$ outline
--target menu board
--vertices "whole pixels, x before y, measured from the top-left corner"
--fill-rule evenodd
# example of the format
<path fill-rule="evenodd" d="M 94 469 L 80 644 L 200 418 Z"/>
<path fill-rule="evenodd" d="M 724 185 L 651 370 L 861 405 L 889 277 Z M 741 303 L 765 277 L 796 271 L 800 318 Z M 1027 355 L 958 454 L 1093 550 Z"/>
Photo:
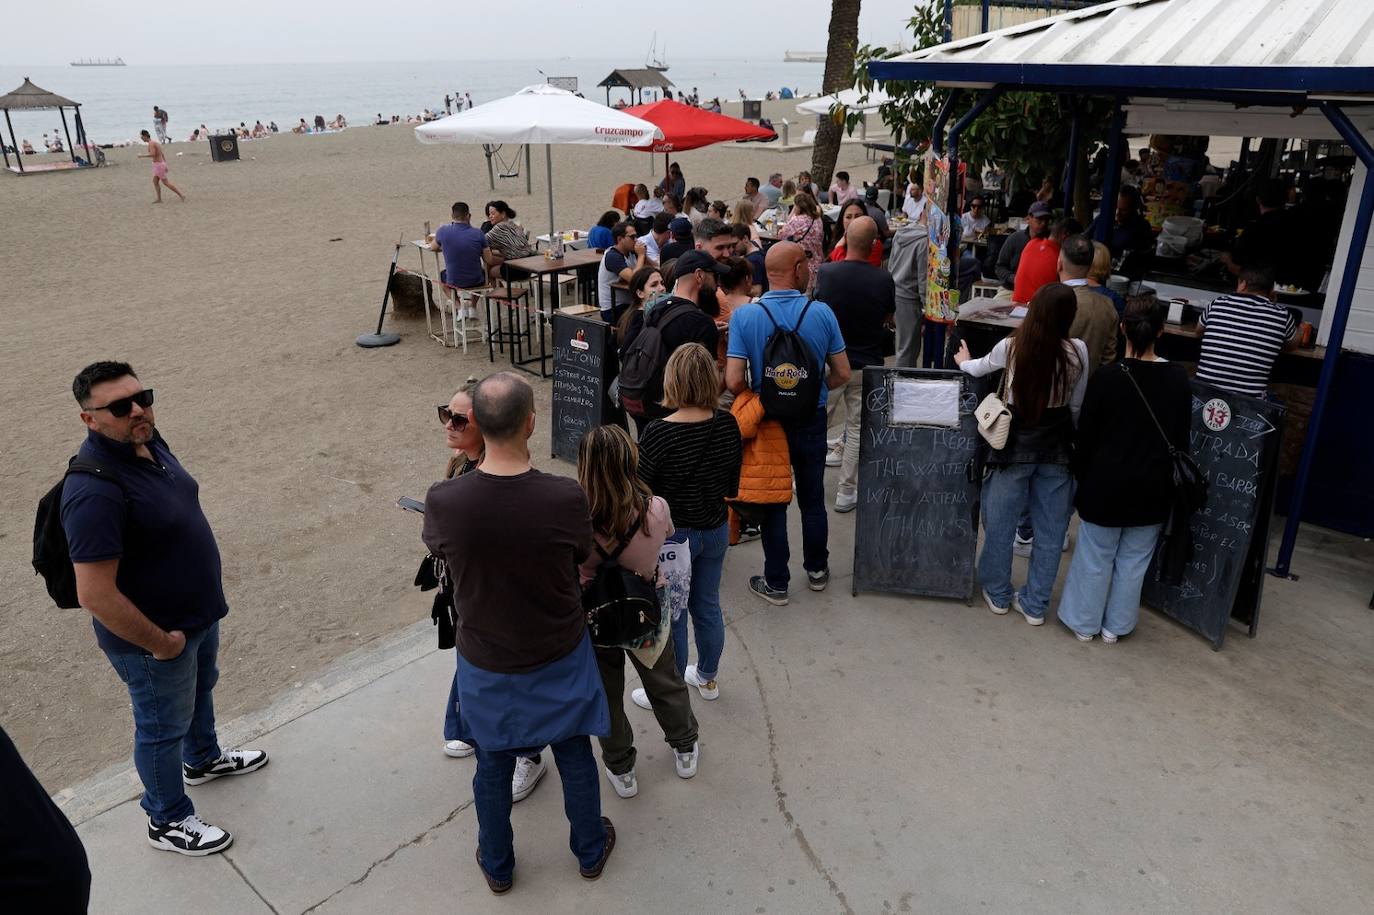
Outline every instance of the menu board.
<path fill-rule="evenodd" d="M 1285 408 L 1268 401 L 1229 393 L 1213 385 L 1195 380 L 1193 386 L 1191 441 L 1193 455 L 1209 482 L 1207 504 L 1190 518 L 1193 556 L 1179 585 L 1165 585 L 1156 580 L 1158 554 L 1146 578 L 1142 601 L 1208 638 L 1216 649 L 1221 648 L 1231 616 L 1248 625 L 1251 637 L 1256 631 L 1264 575 L 1268 536 Z"/>
<path fill-rule="evenodd" d="M 610 328 L 600 319 L 574 317 L 555 312 L 552 321 L 553 349 L 553 373 L 551 450 L 553 456 L 576 462 L 581 439 L 588 429 L 604 424 L 607 381 L 607 350 Z"/>
<path fill-rule="evenodd" d="M 874 367 L 863 369 L 863 402 L 855 534 L 853 593 L 864 590 L 971 599 L 974 586 L 974 562 L 979 512 L 979 485 L 968 478 L 979 439 L 973 414 L 978 402 L 971 379 L 962 372 Z"/>

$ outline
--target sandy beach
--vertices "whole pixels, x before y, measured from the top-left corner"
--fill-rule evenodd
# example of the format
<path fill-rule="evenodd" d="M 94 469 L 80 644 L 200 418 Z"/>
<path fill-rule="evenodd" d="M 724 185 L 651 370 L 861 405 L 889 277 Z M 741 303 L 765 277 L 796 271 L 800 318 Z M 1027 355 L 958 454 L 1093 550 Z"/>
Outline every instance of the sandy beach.
<path fill-rule="evenodd" d="M 46 786 L 54 792 L 130 755 L 132 730 L 127 693 L 94 641 L 86 612 L 56 610 L 30 567 L 33 509 L 85 435 L 68 388 L 76 370 L 95 359 L 127 359 L 157 393 L 157 426 L 201 486 L 201 501 L 219 540 L 231 612 L 223 628 L 217 714 L 222 721 L 257 708 L 299 685 L 329 661 L 428 615 L 430 599 L 410 586 L 421 550 L 418 518 L 393 507 L 398 495 L 421 496 L 444 464 L 443 436 L 433 410 L 470 374 L 496 370 L 477 346 L 467 356 L 428 340 L 423 319 L 387 320 L 403 343 L 385 350 L 359 350 L 352 340 L 373 327 L 396 238 L 419 238 L 426 220 L 439 225 L 457 198 L 479 207 L 492 196 L 508 200 L 532 235 L 547 230 L 543 150 L 534 151 L 533 196 L 525 196 L 523 175 L 489 190 L 480 146 L 421 146 L 404 125 L 313 137 L 286 134 L 242 145 L 242 162 L 212 164 L 206 144 L 169 145 L 170 177 L 190 198 L 154 206 L 149 165 L 130 149 L 109 151 L 110 168 L 24 178 L 0 173 L 0 195 L 6 214 L 0 260 L 11 315 L 1 337 L 3 401 L 15 424 L 0 457 L 0 481 L 10 505 L 0 524 L 0 627 L 0 719 Z M 615 185 L 651 180 L 663 158 L 611 148 L 555 147 L 554 182 L 560 228 L 587 228 L 608 205 Z M 810 147 L 783 152 L 745 144 L 676 155 L 689 181 L 725 200 L 737 198 L 746 175 L 793 174 L 810 164 Z M 839 164 L 860 181 L 877 173 L 858 144 L 843 146 Z M 571 466 L 548 460 L 548 426 L 541 424 L 533 444 L 536 465 L 570 474 Z M 787 116 L 801 137 L 792 101 L 764 106 L 774 120 Z M 535 380 L 541 410 L 547 416 L 549 384 Z M 401 263 L 415 268 L 418 253 L 407 245 Z M 434 705 L 437 740 L 441 697 L 415 698 Z"/>

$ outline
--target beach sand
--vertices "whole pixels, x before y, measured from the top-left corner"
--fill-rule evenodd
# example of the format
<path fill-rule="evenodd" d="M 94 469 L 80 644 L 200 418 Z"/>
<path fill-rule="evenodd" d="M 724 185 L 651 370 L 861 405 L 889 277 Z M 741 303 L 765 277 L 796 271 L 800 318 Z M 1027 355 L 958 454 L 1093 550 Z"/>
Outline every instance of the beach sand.
<path fill-rule="evenodd" d="M 404 340 L 392 349 L 362 350 L 353 338 L 374 328 L 394 243 L 420 237 L 424 221 L 443 224 L 453 200 L 507 199 L 533 236 L 548 229 L 542 148 L 534 151 L 533 196 L 525 196 L 523 176 L 488 189 L 483 154 L 478 146 L 425 146 L 403 125 L 242 143 L 240 163 L 212 164 L 206 144 L 169 145 L 170 177 L 190 198 L 153 206 L 149 163 L 129 149 L 107 151 L 112 168 L 20 178 L 0 173 L 0 197 L 6 214 L 0 263 L 7 301 L 3 353 L 3 402 L 12 425 L 0 461 L 0 482 L 9 505 L 0 524 L 0 628 L 0 720 L 47 788 L 54 792 L 132 754 L 128 694 L 97 647 L 85 611 L 55 609 L 30 565 L 33 509 L 85 436 L 69 387 L 76 370 L 95 359 L 129 360 L 156 394 L 157 427 L 201 486 L 201 500 L 220 544 L 230 613 L 223 626 L 216 711 L 222 721 L 261 707 L 343 654 L 429 614 L 430 598 L 411 587 L 420 556 L 419 518 L 393 507 L 398 496 L 422 497 L 447 459 L 435 411 L 469 375 L 494 371 L 482 346 L 463 354 L 428 340 L 423 319 L 387 319 Z M 616 149 L 564 146 L 553 148 L 558 227 L 586 229 L 605 210 L 617 183 L 654 180 L 664 158 Z M 775 153 L 757 145 L 732 145 L 677 154 L 690 185 L 705 185 L 715 198 L 735 200 L 747 175 L 792 174 L 810 165 L 810 148 Z M 548 459 L 548 383 L 534 379 L 541 419 L 532 448 L 537 466 L 568 475 L 573 466 Z M 859 144 L 843 146 L 839 164 L 858 181 L 877 174 Z M 765 106 L 769 117 L 792 119 L 796 139 L 804 127 L 789 101 Z M 437 695 L 412 697 L 433 707 L 435 742 L 439 741 L 443 698 Z M 400 263 L 415 268 L 419 253 L 407 245 Z"/>

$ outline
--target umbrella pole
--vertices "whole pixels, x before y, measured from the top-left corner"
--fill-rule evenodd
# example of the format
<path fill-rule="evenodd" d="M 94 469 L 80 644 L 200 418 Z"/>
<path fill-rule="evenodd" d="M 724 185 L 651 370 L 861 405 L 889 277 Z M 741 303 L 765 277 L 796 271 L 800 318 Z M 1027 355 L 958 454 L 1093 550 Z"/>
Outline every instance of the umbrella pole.
<path fill-rule="evenodd" d="M 65 116 L 65 109 L 59 105 L 59 111 L 67 141 L 68 150 L 72 163 L 76 164 L 76 159 L 67 120 Z"/>
<path fill-rule="evenodd" d="M 495 192 L 494 176 L 494 172 L 492 160 L 493 154 L 491 147 L 487 144 L 483 144 L 483 148 L 486 159 L 487 168 L 489 177 L 489 185 L 491 190 Z"/>
<path fill-rule="evenodd" d="M 555 225 L 553 199 L 553 185 L 551 157 L 551 145 L 546 144 L 546 167 L 547 189 L 549 213 L 550 225 L 550 247 L 553 247 L 555 232 Z"/>
<path fill-rule="evenodd" d="M 527 196 L 532 196 L 531 154 L 529 143 L 524 144 L 525 164 L 525 169 L 527 189 Z"/>
<path fill-rule="evenodd" d="M 10 132 L 11 140 L 11 144 L 15 150 L 16 154 L 16 163 L 21 174 L 25 172 L 24 164 L 22 156 L 22 151 L 17 142 L 10 117 L 9 110 L 4 108 L 5 120 Z"/>
<path fill-rule="evenodd" d="M 400 334 L 382 332 L 389 298 L 391 281 L 395 277 L 404 234 L 397 241 L 392 263 L 389 268 L 387 284 L 382 301 L 376 332 L 369 334 L 362 334 L 356 338 L 356 345 L 365 348 L 376 348 L 390 346 L 400 342 Z"/>

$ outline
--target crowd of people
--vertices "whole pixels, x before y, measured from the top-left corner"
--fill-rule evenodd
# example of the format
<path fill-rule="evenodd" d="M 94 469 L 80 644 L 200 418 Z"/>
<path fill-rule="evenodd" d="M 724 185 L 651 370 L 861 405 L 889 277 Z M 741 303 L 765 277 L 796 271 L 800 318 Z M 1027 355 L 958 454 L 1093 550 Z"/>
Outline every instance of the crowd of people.
<path fill-rule="evenodd" d="M 787 515 L 795 502 L 801 522 L 800 578 L 808 592 L 825 592 L 831 578 L 830 515 L 857 508 L 863 368 L 916 365 L 929 207 L 913 178 L 890 214 L 842 172 L 822 195 L 808 174 L 745 179 L 729 205 L 687 182 L 676 163 L 657 186 L 632 185 L 587 233 L 600 252 L 596 302 L 611 331 L 615 410 L 580 441 L 575 478 L 534 469 L 528 443 L 537 426 L 534 390 L 514 372 L 469 380 L 436 410 L 446 438 L 443 476 L 425 495 L 419 586 L 432 589 L 441 646 L 457 648 L 442 718 L 442 751 L 453 758 L 475 757 L 476 862 L 493 893 L 508 892 L 516 874 L 510 807 L 535 791 L 555 757 L 579 874 L 598 879 L 616 846 L 616 828 L 602 810 L 599 782 L 603 775 L 619 799 L 638 795 L 641 774 L 629 704 L 653 712 L 679 778 L 695 778 L 704 762 L 695 701 L 714 702 L 724 691 L 727 639 L 721 596 L 730 546 L 758 537 L 762 555 L 746 591 L 772 607 L 787 606 L 797 594 Z M 1116 253 L 1037 200 L 998 277 L 1027 308 L 1020 326 L 980 357 L 955 340 L 946 363 L 975 378 L 992 376 L 1013 420 L 1006 443 L 985 452 L 976 579 L 988 610 L 1041 626 L 1052 613 L 1081 642 L 1117 643 L 1137 628 L 1142 585 L 1176 495 L 1171 453 L 1188 450 L 1193 394 L 1186 369 L 1156 354 L 1168 306 L 1140 299 L 1125 306 L 1103 283 Z M 219 623 L 227 613 L 215 538 L 200 508 L 197 486 L 154 424 L 153 394 L 126 363 L 98 362 L 83 368 L 72 384 L 87 438 L 56 496 L 79 603 L 93 615 L 97 643 L 130 691 L 148 840 L 154 848 L 195 856 L 223 851 L 233 837 L 198 814 L 185 788 L 262 769 L 266 753 L 219 746 L 213 716 Z M 1273 275 L 1249 259 L 1239 265 L 1237 292 L 1219 297 L 1205 310 L 1199 377 L 1229 391 L 1260 396 L 1293 321 L 1273 300 Z M 492 200 L 479 227 L 463 201 L 427 242 L 444 257 L 443 288 L 452 295 L 498 281 L 507 261 L 533 253 L 528 235 L 505 200 Z M 605 624 L 638 587 L 654 593 L 650 629 L 611 638 Z M 1108 218 L 1129 239 L 1138 211 L 1128 187 Z M 1057 606 L 1052 593 L 1076 512 L 1077 538 Z M 965 226 L 985 233 L 975 195 Z M 836 468 L 834 506 L 826 506 L 826 468 Z M 1028 556 L 1024 583 L 1013 582 L 1017 553 Z M 818 195 L 841 207 L 833 221 L 820 212 Z M 782 209 L 789 215 L 770 229 L 758 216 Z M 641 685 L 625 696 L 627 658 Z M 160 143 L 144 132 L 158 174 Z M 612 596 L 588 609 L 588 594 Z"/>

